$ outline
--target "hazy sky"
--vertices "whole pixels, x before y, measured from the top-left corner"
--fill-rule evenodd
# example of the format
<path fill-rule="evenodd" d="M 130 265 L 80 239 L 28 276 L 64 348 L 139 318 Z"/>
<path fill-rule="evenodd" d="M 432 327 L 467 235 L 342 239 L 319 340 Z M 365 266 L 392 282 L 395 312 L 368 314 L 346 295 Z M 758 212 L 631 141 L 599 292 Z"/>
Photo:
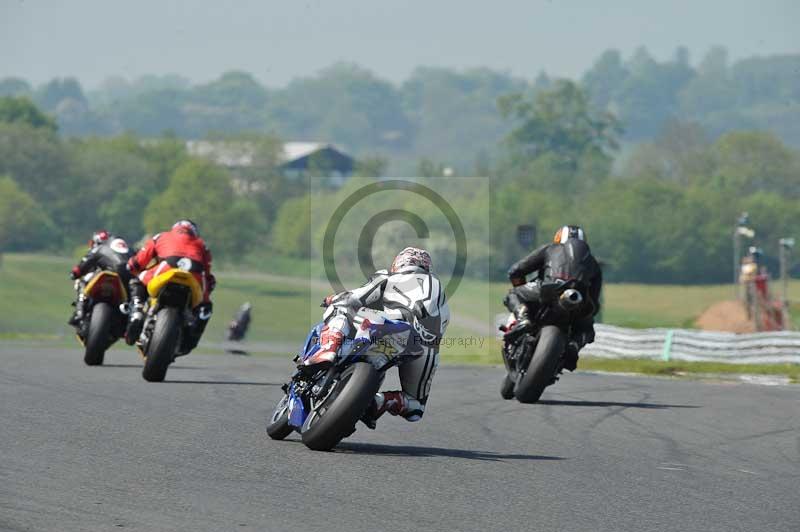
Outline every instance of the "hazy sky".
<path fill-rule="evenodd" d="M 90 88 L 112 74 L 130 77 L 176 72 L 196 81 L 207 81 L 230 69 L 245 69 L 270 86 L 282 85 L 292 77 L 311 74 L 339 60 L 357 62 L 384 77 L 400 82 L 417 65 L 459 67 L 488 66 L 532 79 L 542 68 L 552 75 L 577 76 L 606 48 L 618 48 L 627 56 L 643 44 L 658 58 L 670 57 L 678 44 L 688 46 L 694 63 L 714 44 L 726 45 L 733 58 L 800 51 L 800 0 L 659 0 L 530 0 L 526 1 L 486 0 L 305 0 L 283 1 L 255 0 L 179 0 L 0 0 L 0 77 L 16 75 L 38 83 L 56 76 L 75 75 Z"/>

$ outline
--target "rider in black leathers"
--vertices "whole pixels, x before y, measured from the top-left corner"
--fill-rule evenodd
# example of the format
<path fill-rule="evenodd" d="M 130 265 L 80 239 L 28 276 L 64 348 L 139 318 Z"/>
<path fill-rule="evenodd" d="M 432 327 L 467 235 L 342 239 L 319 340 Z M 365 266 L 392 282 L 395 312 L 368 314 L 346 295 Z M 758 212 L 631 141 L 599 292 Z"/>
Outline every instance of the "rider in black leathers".
<path fill-rule="evenodd" d="M 70 275 L 71 280 L 81 280 L 76 284 L 77 298 L 75 305 L 75 311 L 68 323 L 74 326 L 79 324 L 85 312 L 85 297 L 83 293 L 85 282 L 82 278 L 87 274 L 99 270 L 110 271 L 118 274 L 124 286 L 128 286 L 131 275 L 126 266 L 128 261 L 134 254 L 124 239 L 109 234 L 104 231 L 98 231 L 93 237 L 92 247 L 72 269 Z"/>
<path fill-rule="evenodd" d="M 567 345 L 564 368 L 572 371 L 577 367 L 578 353 L 583 346 L 595 340 L 594 317 L 600 310 L 600 294 L 602 286 L 602 273 L 586 242 L 583 230 L 577 226 L 563 226 L 556 233 L 553 243 L 541 246 L 528 255 L 511 266 L 508 272 L 509 279 L 514 286 L 504 300 L 504 304 L 515 315 L 517 322 L 510 334 L 528 330 L 531 325 L 528 313 L 540 303 L 540 283 L 560 279 L 566 281 L 577 281 L 580 290 L 584 297 L 582 316 L 573 323 L 571 336 Z M 536 279 L 531 282 L 526 282 L 526 275 L 537 271 Z"/>

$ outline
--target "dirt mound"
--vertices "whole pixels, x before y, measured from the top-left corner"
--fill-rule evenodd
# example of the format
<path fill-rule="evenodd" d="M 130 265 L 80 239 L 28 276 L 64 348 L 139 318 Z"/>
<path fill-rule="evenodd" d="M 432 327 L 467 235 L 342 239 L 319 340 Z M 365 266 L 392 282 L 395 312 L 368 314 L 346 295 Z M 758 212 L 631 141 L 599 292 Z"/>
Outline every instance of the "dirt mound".
<path fill-rule="evenodd" d="M 731 301 L 721 301 L 712 305 L 702 313 L 695 323 L 698 328 L 711 331 L 719 331 L 739 333 L 746 333 L 755 332 L 755 325 L 752 321 L 748 319 L 745 307 L 738 301 L 733 300 Z"/>

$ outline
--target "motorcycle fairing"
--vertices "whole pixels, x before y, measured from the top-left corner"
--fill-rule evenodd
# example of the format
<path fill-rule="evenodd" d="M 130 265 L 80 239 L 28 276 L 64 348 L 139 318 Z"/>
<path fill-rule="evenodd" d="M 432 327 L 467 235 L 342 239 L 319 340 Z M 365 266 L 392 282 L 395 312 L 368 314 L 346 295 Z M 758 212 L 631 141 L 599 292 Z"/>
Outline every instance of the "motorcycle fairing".
<path fill-rule="evenodd" d="M 86 296 L 98 301 L 108 301 L 116 304 L 127 301 L 127 292 L 121 279 L 117 273 L 103 270 L 96 273 L 86 285 L 83 291 Z"/>
<path fill-rule="evenodd" d="M 303 425 L 307 416 L 302 400 L 295 393 L 294 388 L 294 384 L 292 383 L 289 389 L 288 397 L 289 397 L 288 405 L 289 413 L 288 417 L 290 425 L 299 428 Z"/>
<path fill-rule="evenodd" d="M 157 298 L 163 289 L 169 284 L 176 284 L 189 287 L 191 292 L 192 306 L 194 308 L 201 304 L 203 299 L 203 292 L 200 285 L 191 273 L 178 269 L 171 269 L 156 276 L 148 283 L 147 288 L 148 294 L 153 298 Z"/>

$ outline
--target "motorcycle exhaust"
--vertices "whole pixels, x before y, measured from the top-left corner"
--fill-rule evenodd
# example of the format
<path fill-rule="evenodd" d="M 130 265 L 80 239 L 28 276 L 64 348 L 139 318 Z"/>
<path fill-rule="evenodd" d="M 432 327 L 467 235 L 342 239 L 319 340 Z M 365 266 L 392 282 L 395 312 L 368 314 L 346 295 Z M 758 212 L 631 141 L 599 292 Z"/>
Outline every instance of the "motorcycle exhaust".
<path fill-rule="evenodd" d="M 577 289 L 571 288 L 564 291 L 559 298 L 559 303 L 562 308 L 566 310 L 573 310 L 583 302 L 583 296 Z"/>

